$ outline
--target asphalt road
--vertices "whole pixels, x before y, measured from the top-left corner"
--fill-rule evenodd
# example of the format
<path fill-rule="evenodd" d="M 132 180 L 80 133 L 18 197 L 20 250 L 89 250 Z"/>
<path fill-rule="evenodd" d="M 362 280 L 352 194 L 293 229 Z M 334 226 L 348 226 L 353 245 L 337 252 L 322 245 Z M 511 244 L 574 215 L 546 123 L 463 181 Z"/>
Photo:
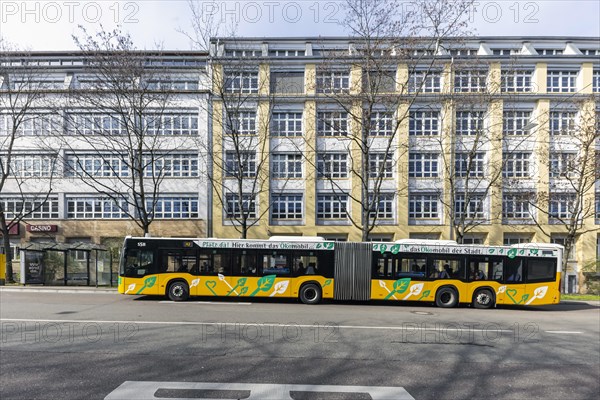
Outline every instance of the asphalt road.
<path fill-rule="evenodd" d="M 469 308 L 441 309 L 425 305 L 408 305 L 337 303 L 308 306 L 292 301 L 255 301 L 249 303 L 203 299 L 182 303 L 167 302 L 162 299 L 111 294 L 90 294 L 0 291 L 0 399 L 76 399 L 131 398 L 134 393 L 140 398 L 251 398 L 252 384 L 296 385 L 293 399 L 372 399 L 362 391 L 342 395 L 345 386 L 391 387 L 413 399 L 457 399 L 480 398 L 519 399 L 598 399 L 600 391 L 600 307 L 584 303 L 571 303 L 539 308 L 510 308 L 479 310 Z M 299 390 L 308 385 L 340 385 L 339 389 L 327 388 Z M 213 390 L 198 383 L 229 384 Z M 126 385 L 133 385 L 128 395 Z"/>

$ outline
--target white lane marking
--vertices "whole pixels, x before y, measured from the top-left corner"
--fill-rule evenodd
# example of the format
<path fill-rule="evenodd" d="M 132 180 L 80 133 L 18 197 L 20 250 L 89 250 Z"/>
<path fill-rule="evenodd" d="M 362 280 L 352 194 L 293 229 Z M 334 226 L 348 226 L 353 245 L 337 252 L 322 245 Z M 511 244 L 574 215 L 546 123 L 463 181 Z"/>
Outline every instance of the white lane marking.
<path fill-rule="evenodd" d="M 316 324 L 272 323 L 265 323 L 249 322 L 245 323 L 235 322 L 221 322 L 217 321 L 209 322 L 162 321 L 111 320 L 78 320 L 56 319 L 29 319 L 7 318 L 0 318 L 0 322 L 33 322 L 56 323 L 87 323 L 110 324 L 141 324 L 145 325 L 196 326 L 215 326 L 215 325 L 236 327 L 242 324 L 270 327 L 287 327 L 314 328 Z M 329 321 L 326 325 L 340 329 L 375 330 L 409 331 L 412 333 L 418 331 L 449 332 L 463 332 L 466 328 L 470 332 L 482 332 L 489 333 L 493 332 L 502 333 L 513 333 L 514 331 L 510 329 L 475 329 L 472 324 L 467 325 L 463 328 L 453 328 L 442 326 L 428 328 L 428 327 L 419 326 L 415 323 L 410 323 L 405 326 L 370 326 L 348 325 L 337 325 Z M 461 326 L 457 323 L 453 323 L 454 326 Z"/>
<path fill-rule="evenodd" d="M 352 395 L 368 393 L 373 400 L 415 400 L 403 387 L 354 386 L 316 385 L 297 385 L 237 383 L 171 382 L 158 382 L 126 381 L 106 396 L 104 400 L 122 399 L 139 400 L 156 399 L 155 394 L 159 390 L 191 390 L 204 391 L 208 390 L 215 391 L 239 391 L 250 392 L 250 396 L 243 398 L 249 400 L 292 400 L 292 392 L 327 393 L 349 393 L 349 399 Z"/>
<path fill-rule="evenodd" d="M 186 302 L 179 301 L 161 300 L 163 301 L 159 301 L 159 303 L 168 304 L 195 304 L 228 305 L 251 305 L 254 303 L 248 302 L 222 302 L 200 301 L 184 301 Z"/>
<path fill-rule="evenodd" d="M 556 334 L 581 334 L 584 332 L 578 331 L 544 331 L 545 333 Z"/>

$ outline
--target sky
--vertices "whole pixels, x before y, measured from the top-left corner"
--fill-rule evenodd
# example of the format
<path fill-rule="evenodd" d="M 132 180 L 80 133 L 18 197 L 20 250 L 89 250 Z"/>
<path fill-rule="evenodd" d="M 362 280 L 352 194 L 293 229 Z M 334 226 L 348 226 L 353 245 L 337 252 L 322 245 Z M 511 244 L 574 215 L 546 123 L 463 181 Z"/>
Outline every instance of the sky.
<path fill-rule="evenodd" d="M 182 32 L 192 32 L 188 0 L 161 1 L 155 0 L 122 1 L 112 0 L 79 1 L 75 0 L 0 0 L 0 36 L 20 48 L 36 51 L 68 50 L 77 49 L 71 35 L 81 33 L 79 26 L 83 26 L 90 32 L 101 30 L 110 30 L 118 26 L 130 33 L 138 48 L 152 49 L 159 45 L 164 49 L 190 50 L 193 44 Z M 494 1 L 478 0 L 469 14 L 469 27 L 473 33 L 482 36 L 587 36 L 600 37 L 600 0 L 543 0 L 533 1 L 499 0 Z M 237 36 L 270 37 L 343 36 L 349 34 L 340 23 L 343 16 L 342 0 L 259 0 L 241 1 L 219 0 L 200 0 L 198 5 L 219 20 L 237 20 Z"/>

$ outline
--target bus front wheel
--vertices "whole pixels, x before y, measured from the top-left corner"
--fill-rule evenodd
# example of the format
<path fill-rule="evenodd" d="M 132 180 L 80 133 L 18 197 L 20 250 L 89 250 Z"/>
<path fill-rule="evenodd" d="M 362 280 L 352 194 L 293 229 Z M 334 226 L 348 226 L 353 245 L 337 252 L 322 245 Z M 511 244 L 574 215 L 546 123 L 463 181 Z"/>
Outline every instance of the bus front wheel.
<path fill-rule="evenodd" d="M 170 284 L 168 288 L 168 296 L 170 300 L 175 301 L 186 301 L 189 297 L 189 288 L 186 282 L 180 281 L 175 281 Z"/>
<path fill-rule="evenodd" d="M 320 302 L 322 295 L 320 286 L 311 283 L 303 286 L 300 290 L 299 297 L 301 302 L 305 304 L 316 304 Z"/>
<path fill-rule="evenodd" d="M 493 293 L 488 289 L 481 289 L 476 291 L 473 297 L 473 307 L 480 309 L 487 309 L 492 308 L 495 302 Z"/>
<path fill-rule="evenodd" d="M 436 306 L 444 308 L 450 308 L 455 307 L 458 303 L 458 297 L 457 293 L 453 288 L 447 287 L 443 287 L 437 291 L 435 301 Z"/>

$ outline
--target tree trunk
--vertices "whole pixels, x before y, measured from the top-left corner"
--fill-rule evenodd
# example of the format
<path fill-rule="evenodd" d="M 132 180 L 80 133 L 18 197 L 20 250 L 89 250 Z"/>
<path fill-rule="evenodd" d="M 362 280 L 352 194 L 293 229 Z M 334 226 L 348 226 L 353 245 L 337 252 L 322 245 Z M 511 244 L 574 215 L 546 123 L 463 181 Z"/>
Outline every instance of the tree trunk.
<path fill-rule="evenodd" d="M 0 210 L 0 227 L 2 234 L 3 242 L 3 246 L 5 250 L 6 256 L 5 262 L 5 266 L 6 278 L 5 276 L 6 283 L 14 283 L 13 271 L 12 266 L 12 260 L 10 242 L 8 228 L 3 210 Z"/>

